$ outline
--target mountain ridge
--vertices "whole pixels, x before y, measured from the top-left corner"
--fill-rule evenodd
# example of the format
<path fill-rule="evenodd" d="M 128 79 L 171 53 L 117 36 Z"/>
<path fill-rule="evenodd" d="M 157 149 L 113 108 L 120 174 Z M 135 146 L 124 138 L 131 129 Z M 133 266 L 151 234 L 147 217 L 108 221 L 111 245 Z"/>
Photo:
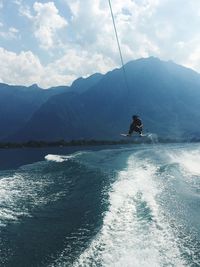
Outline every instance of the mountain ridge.
<path fill-rule="evenodd" d="M 162 136 L 180 138 L 200 131 L 197 124 L 200 119 L 198 108 L 200 101 L 200 75 L 194 71 L 176 64 L 170 61 L 163 61 L 153 57 L 128 62 L 125 66 L 128 84 L 128 89 L 125 82 L 122 68 L 115 69 L 101 76 L 91 87 L 79 92 L 62 93 L 62 95 L 54 95 L 36 111 L 28 122 L 25 127 L 12 137 L 15 140 L 21 141 L 34 140 L 50 140 L 63 139 L 68 140 L 84 138 L 87 139 L 93 138 L 98 139 L 104 138 L 111 139 L 115 139 L 119 138 L 119 133 L 128 130 L 132 114 L 140 114 L 145 124 L 145 130 L 156 133 Z"/>

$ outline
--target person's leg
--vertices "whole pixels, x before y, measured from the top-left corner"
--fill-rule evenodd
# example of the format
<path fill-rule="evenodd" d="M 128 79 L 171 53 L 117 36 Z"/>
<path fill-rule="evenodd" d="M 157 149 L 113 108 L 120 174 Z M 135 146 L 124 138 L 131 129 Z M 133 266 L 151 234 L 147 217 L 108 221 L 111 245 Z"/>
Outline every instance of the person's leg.
<path fill-rule="evenodd" d="M 131 136 L 134 130 L 134 127 L 133 122 L 130 126 L 129 132 L 128 132 L 127 136 Z"/>
<path fill-rule="evenodd" d="M 135 132 L 139 133 L 140 136 L 142 136 L 142 128 L 135 127 L 134 130 Z"/>

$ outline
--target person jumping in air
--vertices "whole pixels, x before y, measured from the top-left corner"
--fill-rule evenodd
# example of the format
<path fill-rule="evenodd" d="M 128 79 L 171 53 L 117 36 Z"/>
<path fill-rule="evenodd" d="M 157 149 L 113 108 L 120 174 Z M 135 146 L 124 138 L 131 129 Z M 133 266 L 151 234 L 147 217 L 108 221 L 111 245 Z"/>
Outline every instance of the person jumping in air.
<path fill-rule="evenodd" d="M 138 117 L 140 116 L 134 115 L 132 117 L 133 120 L 130 126 L 129 133 L 128 132 L 127 136 L 131 136 L 134 131 L 138 133 L 139 133 L 140 136 L 143 136 L 142 131 L 143 124 L 142 123 L 141 119 Z"/>

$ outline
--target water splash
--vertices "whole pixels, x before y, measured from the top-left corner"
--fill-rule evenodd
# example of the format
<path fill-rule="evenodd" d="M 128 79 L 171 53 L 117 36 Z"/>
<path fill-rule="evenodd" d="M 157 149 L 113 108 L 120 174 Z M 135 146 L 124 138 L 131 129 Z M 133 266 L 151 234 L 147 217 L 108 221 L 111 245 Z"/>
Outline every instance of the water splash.
<path fill-rule="evenodd" d="M 198 149 L 191 151 L 184 151 L 186 150 L 179 152 L 169 153 L 170 157 L 172 162 L 175 162 L 179 164 L 181 168 L 182 168 L 188 173 L 192 175 L 200 175 L 200 150 Z"/>
<path fill-rule="evenodd" d="M 154 133 L 147 133 L 143 136 L 145 136 L 149 139 L 150 139 L 153 144 L 159 143 L 158 142 L 158 135 Z"/>
<path fill-rule="evenodd" d="M 84 154 L 85 153 L 87 152 L 77 152 L 75 153 L 70 155 L 64 156 L 66 155 L 61 155 L 49 154 L 45 156 L 45 160 L 50 161 L 59 162 L 57 163 L 61 162 L 60 163 L 65 161 L 69 161 L 68 160 L 76 158 L 78 156 L 80 156 Z"/>
<path fill-rule="evenodd" d="M 111 188 L 109 195 L 109 208 L 105 215 L 102 228 L 100 232 L 94 239 L 88 249 L 84 252 L 73 266 L 75 267 L 90 266 L 111 266 L 115 267 L 122 266 L 135 266 L 133 267 L 146 266 L 185 266 L 181 258 L 179 250 L 176 243 L 176 240 L 167 223 L 164 219 L 156 200 L 159 191 L 155 183 L 153 178 L 157 170 L 155 166 L 146 161 L 138 161 L 136 157 L 131 156 L 128 162 L 128 166 L 126 170 L 119 172 L 118 178 Z"/>

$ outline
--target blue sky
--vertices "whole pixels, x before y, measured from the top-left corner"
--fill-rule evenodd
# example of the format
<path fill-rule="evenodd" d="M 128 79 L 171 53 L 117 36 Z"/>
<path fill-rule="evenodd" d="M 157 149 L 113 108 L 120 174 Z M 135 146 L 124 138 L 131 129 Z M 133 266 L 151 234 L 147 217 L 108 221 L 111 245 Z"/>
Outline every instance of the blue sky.
<path fill-rule="evenodd" d="M 111 17 L 107 0 L 58 0 L 54 1 L 16 0 L 0 0 L 0 82 L 11 84 L 29 85 L 36 83 L 44 88 L 60 85 L 70 85 L 73 80 L 81 76 L 85 77 L 96 72 L 104 73 L 120 65 L 120 60 L 115 39 Z M 112 0 L 113 9 L 123 54 L 125 62 L 142 57 L 155 56 L 165 60 L 171 60 L 200 72 L 200 0 Z"/>

